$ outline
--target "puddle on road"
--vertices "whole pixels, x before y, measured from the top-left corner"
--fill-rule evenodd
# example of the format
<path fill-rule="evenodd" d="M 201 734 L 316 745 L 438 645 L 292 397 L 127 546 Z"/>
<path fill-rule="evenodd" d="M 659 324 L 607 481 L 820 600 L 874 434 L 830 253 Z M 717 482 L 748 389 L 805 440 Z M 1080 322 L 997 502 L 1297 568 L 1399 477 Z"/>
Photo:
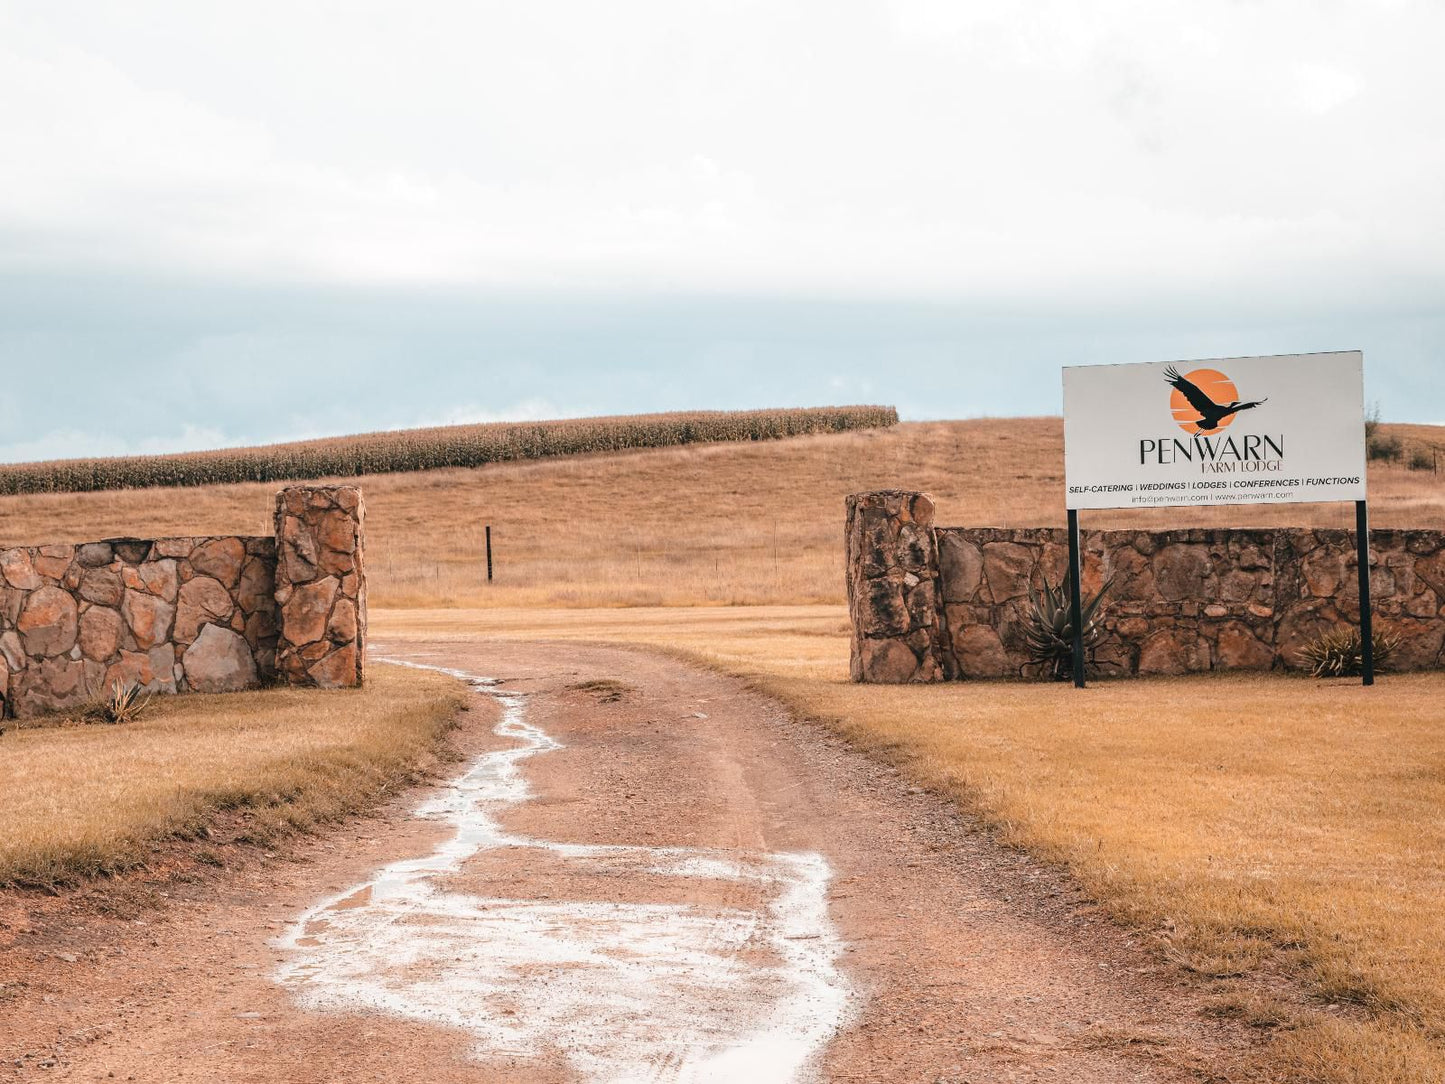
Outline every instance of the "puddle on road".
<path fill-rule="evenodd" d="M 387 661 L 450 673 L 491 694 L 504 710 L 495 732 L 519 744 L 478 757 L 464 774 L 417 808 L 416 816 L 450 822 L 456 833 L 429 855 L 394 863 L 304 912 L 278 943 L 290 954 L 276 976 L 309 1009 L 384 1012 L 466 1030 L 478 1059 L 562 1052 L 581 1077 L 595 1082 L 725 1082 L 780 1084 L 809 1076 L 810 1061 L 838 1030 L 852 995 L 836 964 L 843 946 L 827 915 L 828 865 L 821 855 L 576 844 L 506 834 L 495 819 L 502 810 L 531 796 L 519 762 L 564 746 L 525 720 L 525 699 L 465 672 L 400 660 Z M 632 869 L 641 877 L 705 879 L 722 885 L 714 904 L 693 904 L 493 898 L 445 891 L 442 885 L 478 852 L 502 847 L 540 849 L 574 864 L 580 875 Z"/>

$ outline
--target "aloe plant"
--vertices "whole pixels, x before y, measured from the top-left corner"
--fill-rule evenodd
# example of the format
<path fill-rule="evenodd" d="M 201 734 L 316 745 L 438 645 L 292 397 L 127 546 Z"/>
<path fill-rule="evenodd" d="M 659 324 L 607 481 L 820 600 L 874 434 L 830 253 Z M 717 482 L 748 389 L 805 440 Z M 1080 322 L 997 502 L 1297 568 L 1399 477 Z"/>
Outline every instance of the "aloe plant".
<path fill-rule="evenodd" d="M 1040 593 L 1031 589 L 1028 594 L 1029 606 L 1026 612 L 1026 648 L 1030 657 L 1030 665 L 1041 665 L 1053 680 L 1067 680 L 1072 671 L 1073 631 L 1069 599 L 1063 584 L 1054 587 L 1045 579 Z M 1111 580 L 1104 583 L 1092 597 L 1081 598 L 1081 620 L 1085 652 L 1090 654 L 1102 634 L 1100 602 L 1111 585 Z"/>
<path fill-rule="evenodd" d="M 1324 634 L 1304 645 L 1298 652 L 1300 660 L 1311 669 L 1312 674 L 1317 677 L 1344 677 L 1361 675 L 1363 667 L 1363 639 L 1358 629 L 1351 628 Z M 1376 633 L 1372 636 L 1373 652 L 1373 665 L 1376 670 L 1386 670 L 1390 665 L 1391 657 L 1400 644 L 1399 637 L 1386 633 Z"/>
<path fill-rule="evenodd" d="M 151 695 L 142 696 L 142 687 L 133 682 L 118 679 L 113 681 L 107 693 L 92 701 L 82 712 L 83 718 L 102 722 L 120 724 L 132 722 L 139 718 L 150 703 Z"/>

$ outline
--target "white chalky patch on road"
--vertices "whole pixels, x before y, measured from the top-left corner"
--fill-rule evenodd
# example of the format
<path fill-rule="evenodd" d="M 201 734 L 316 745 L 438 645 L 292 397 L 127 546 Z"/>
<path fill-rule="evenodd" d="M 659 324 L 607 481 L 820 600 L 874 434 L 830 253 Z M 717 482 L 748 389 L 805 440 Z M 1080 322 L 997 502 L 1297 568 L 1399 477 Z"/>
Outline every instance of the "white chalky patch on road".
<path fill-rule="evenodd" d="M 304 912 L 278 943 L 290 953 L 277 975 L 308 1008 L 337 1011 L 378 1010 L 467 1030 L 478 1058 L 531 1056 L 559 1049 L 585 1080 L 604 1082 L 788 1082 L 810 1074 L 811 1061 L 839 1028 L 852 995 L 836 964 L 843 946 L 827 915 L 828 863 L 819 855 L 559 843 L 506 834 L 495 819 L 501 810 L 531 797 L 518 763 L 530 756 L 564 747 L 525 719 L 524 699 L 461 671 L 423 665 L 469 681 L 498 699 L 504 712 L 495 732 L 521 744 L 479 757 L 463 775 L 418 807 L 416 816 L 454 823 L 455 834 L 426 857 L 400 861 Z M 540 849 L 590 869 L 622 870 L 643 876 L 706 879 L 742 887 L 761 904 L 742 906 L 488 898 L 443 891 L 437 884 L 482 850 L 507 847 Z"/>

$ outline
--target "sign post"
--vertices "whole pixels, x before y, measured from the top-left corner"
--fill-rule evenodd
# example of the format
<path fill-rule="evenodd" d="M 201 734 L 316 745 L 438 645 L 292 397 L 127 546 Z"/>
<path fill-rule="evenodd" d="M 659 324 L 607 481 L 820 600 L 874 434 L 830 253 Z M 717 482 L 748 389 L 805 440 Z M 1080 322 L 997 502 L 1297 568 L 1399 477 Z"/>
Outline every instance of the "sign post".
<path fill-rule="evenodd" d="M 1368 519 L 1367 500 L 1361 499 L 1356 501 L 1356 531 L 1358 584 L 1360 608 L 1361 666 L 1362 684 L 1368 686 L 1374 684 L 1374 660 L 1372 630 L 1372 607 L 1368 545 Z"/>
<path fill-rule="evenodd" d="M 1374 684 L 1366 487 L 1362 352 L 1347 351 L 1183 362 L 1065 367 L 1063 371 L 1066 505 L 1069 521 L 1071 618 L 1075 685 L 1085 685 L 1078 513 L 1080 509 L 1352 501 L 1356 510 L 1363 685 Z"/>
<path fill-rule="evenodd" d="M 1068 529 L 1070 607 L 1070 620 L 1072 632 L 1072 674 L 1075 687 L 1085 688 L 1085 658 L 1082 623 L 1081 577 L 1081 545 L 1077 509 L 1071 507 L 1067 511 Z"/>

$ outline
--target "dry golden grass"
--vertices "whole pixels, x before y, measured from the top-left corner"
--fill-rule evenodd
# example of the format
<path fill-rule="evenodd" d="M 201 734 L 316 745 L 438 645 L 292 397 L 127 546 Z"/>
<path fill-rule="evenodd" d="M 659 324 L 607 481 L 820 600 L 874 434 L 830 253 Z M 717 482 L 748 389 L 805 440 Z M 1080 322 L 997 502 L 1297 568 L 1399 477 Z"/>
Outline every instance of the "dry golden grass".
<path fill-rule="evenodd" d="M 984 683 L 902 687 L 860 686 L 847 683 L 847 617 L 841 606 L 728 609 L 377 612 L 372 631 L 379 640 L 509 638 L 634 642 L 687 653 L 747 679 L 996 825 L 1007 839 L 1064 865 L 1121 919 L 1155 935 L 1162 952 L 1219 989 L 1221 1010 L 1261 1024 L 1287 1024 L 1267 1050 L 1269 1078 L 1357 1084 L 1425 1084 L 1445 1077 L 1445 674 L 1386 675 L 1370 690 L 1352 682 L 1269 675 L 1222 675 L 1100 683 L 1084 691 L 1050 684 Z M 1306 1001 L 1271 992 L 1279 975 L 1298 983 Z"/>
<path fill-rule="evenodd" d="M 240 694 L 157 698 L 139 721 L 122 725 L 13 726 L 0 741 L 0 885 L 49 885 L 126 868 L 146 859 L 149 845 L 163 838 L 195 834 L 217 810 L 249 810 L 251 834 L 261 839 L 279 829 L 307 827 L 357 809 L 424 765 L 466 699 L 464 687 L 453 679 L 428 672 L 373 666 L 365 689 L 340 691 L 272 689 Z"/>
<path fill-rule="evenodd" d="M 794 438 L 763 443 L 719 444 L 366 477 L 371 599 L 388 606 L 564 606 L 756 604 L 842 601 L 842 502 L 848 492 L 885 487 L 922 488 L 936 495 L 943 524 L 1023 526 L 1062 525 L 1062 427 L 1057 417 L 905 424 L 892 429 Z M 269 533 L 274 483 L 0 498 L 0 546 L 127 535 Z M 1445 477 L 1377 463 L 1370 470 L 1373 522 L 1378 526 L 1445 527 Z M 1187 512 L 1189 524 L 1353 526 L 1352 510 L 1345 505 L 1295 505 L 1265 508 L 1200 508 Z M 1145 509 L 1086 513 L 1085 528 L 1180 525 L 1178 510 Z M 486 587 L 482 528 L 493 524 L 498 580 Z M 1445 443 L 1445 429 L 1411 428 L 1434 433 Z"/>
<path fill-rule="evenodd" d="M 745 607 L 701 607 L 571 608 L 546 610 L 502 609 L 372 609 L 370 623 L 371 650 L 385 652 L 392 642 L 422 638 L 436 642 L 471 642 L 488 637 L 534 640 L 636 644 L 679 651 L 730 672 L 748 676 L 761 675 L 835 682 L 847 679 L 849 622 L 846 607 L 839 605 L 786 605 Z"/>

